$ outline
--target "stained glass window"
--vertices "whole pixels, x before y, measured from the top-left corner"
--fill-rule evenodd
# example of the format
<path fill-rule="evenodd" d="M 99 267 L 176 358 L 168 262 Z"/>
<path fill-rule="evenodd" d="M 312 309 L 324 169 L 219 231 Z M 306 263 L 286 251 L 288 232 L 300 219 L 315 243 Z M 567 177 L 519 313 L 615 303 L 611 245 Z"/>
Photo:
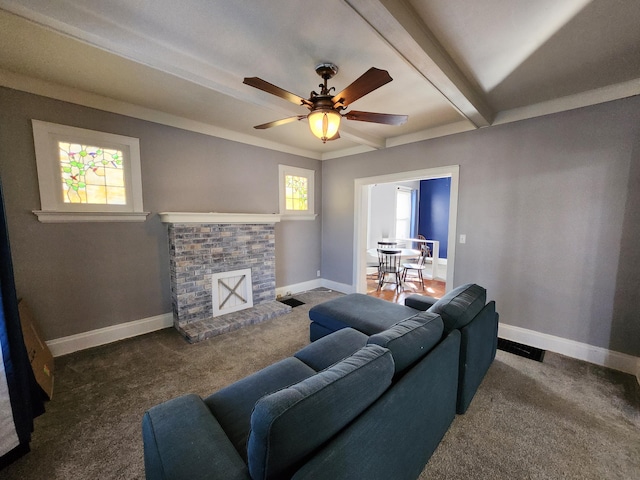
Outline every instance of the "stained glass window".
<path fill-rule="evenodd" d="M 125 205 L 127 200 L 125 186 L 123 164 L 123 152 L 119 150 L 58 141 L 63 195 L 64 203 L 104 204 L 109 205 Z"/>
<path fill-rule="evenodd" d="M 45 122 L 32 119 L 33 133 L 40 194 L 41 210 L 33 210 L 40 221 L 45 223 L 90 221 L 109 222 L 131 222 L 144 221 L 149 213 L 143 211 L 139 139 L 132 137 Z"/>
<path fill-rule="evenodd" d="M 292 175 L 285 175 L 285 187 L 286 191 L 285 196 L 287 210 L 304 211 L 308 211 L 308 179 L 304 177 Z"/>

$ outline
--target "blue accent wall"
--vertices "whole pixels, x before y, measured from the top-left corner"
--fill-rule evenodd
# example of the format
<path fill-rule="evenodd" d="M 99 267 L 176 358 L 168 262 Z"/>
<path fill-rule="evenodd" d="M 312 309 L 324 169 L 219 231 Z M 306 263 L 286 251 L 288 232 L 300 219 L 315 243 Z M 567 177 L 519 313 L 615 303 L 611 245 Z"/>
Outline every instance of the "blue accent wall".
<path fill-rule="evenodd" d="M 449 212 L 449 208 L 451 181 L 450 177 L 437 179 L 421 180 L 420 185 L 419 220 L 418 233 L 424 236 L 428 239 L 437 240 L 441 243 L 439 253 L 440 258 L 447 258 Z"/>

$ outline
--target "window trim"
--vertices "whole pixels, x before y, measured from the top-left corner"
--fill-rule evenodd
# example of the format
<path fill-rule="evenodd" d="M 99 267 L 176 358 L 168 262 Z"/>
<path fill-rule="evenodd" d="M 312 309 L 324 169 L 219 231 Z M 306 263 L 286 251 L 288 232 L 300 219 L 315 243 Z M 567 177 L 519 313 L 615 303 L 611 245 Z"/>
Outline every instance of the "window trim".
<path fill-rule="evenodd" d="M 45 223 L 88 222 L 116 222 L 131 221 L 136 222 L 145 221 L 150 212 L 143 212 L 139 138 L 130 137 L 46 122 L 32 119 L 33 133 L 41 206 L 41 210 L 33 210 L 39 221 Z M 126 205 L 104 205 L 73 203 L 65 203 L 62 197 L 58 141 L 64 141 L 118 149 L 122 151 L 127 160 L 123 168 L 124 172 L 127 201 Z"/>
<path fill-rule="evenodd" d="M 315 212 L 315 171 L 308 169 L 279 164 L 279 211 L 283 220 L 313 220 L 318 216 Z M 286 210 L 286 184 L 285 179 L 287 175 L 293 175 L 307 178 L 308 184 L 308 207 L 307 211 L 291 210 Z"/>

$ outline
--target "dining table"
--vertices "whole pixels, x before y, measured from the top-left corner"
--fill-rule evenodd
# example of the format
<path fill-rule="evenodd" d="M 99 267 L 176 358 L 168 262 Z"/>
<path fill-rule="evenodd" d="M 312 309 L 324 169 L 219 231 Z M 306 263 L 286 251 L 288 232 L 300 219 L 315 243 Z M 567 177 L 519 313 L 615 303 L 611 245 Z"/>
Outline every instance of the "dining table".
<path fill-rule="evenodd" d="M 403 260 L 410 258 L 416 258 L 420 256 L 420 250 L 407 248 L 387 247 L 380 247 L 381 250 L 388 251 L 398 252 Z M 378 248 L 372 248 L 367 250 L 367 253 L 372 256 L 377 258 L 378 252 L 377 254 Z"/>
<path fill-rule="evenodd" d="M 429 263 L 431 272 L 426 274 L 432 279 L 438 278 L 439 246 L 439 240 L 412 238 L 400 238 L 393 241 L 400 245 L 405 245 L 405 247 L 395 247 L 391 246 L 384 249 L 399 250 L 403 261 L 410 258 L 418 258 L 420 254 L 421 249 L 405 248 L 413 242 L 419 246 L 426 244 L 430 246 L 432 256 L 427 258 L 425 264 L 425 268 L 429 271 Z M 377 248 L 371 248 L 367 250 L 367 254 L 377 260 Z"/>

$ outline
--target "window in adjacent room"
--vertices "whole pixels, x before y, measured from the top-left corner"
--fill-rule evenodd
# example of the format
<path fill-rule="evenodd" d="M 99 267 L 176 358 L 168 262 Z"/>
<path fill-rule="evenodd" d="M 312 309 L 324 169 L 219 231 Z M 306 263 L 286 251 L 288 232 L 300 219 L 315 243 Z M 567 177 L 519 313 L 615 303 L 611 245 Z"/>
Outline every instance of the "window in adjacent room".
<path fill-rule="evenodd" d="M 406 239 L 411 237 L 412 207 L 412 193 L 411 189 L 400 187 L 398 187 L 396 191 L 396 238 L 402 238 Z"/>
<path fill-rule="evenodd" d="M 290 218 L 305 219 L 311 219 L 315 218 L 314 205 L 314 171 L 285 165 L 279 165 L 280 205 L 280 213 Z"/>
<path fill-rule="evenodd" d="M 42 210 L 34 211 L 41 222 L 102 221 L 144 221 L 147 213 L 143 212 L 139 141 L 135 138 L 32 120 Z"/>

